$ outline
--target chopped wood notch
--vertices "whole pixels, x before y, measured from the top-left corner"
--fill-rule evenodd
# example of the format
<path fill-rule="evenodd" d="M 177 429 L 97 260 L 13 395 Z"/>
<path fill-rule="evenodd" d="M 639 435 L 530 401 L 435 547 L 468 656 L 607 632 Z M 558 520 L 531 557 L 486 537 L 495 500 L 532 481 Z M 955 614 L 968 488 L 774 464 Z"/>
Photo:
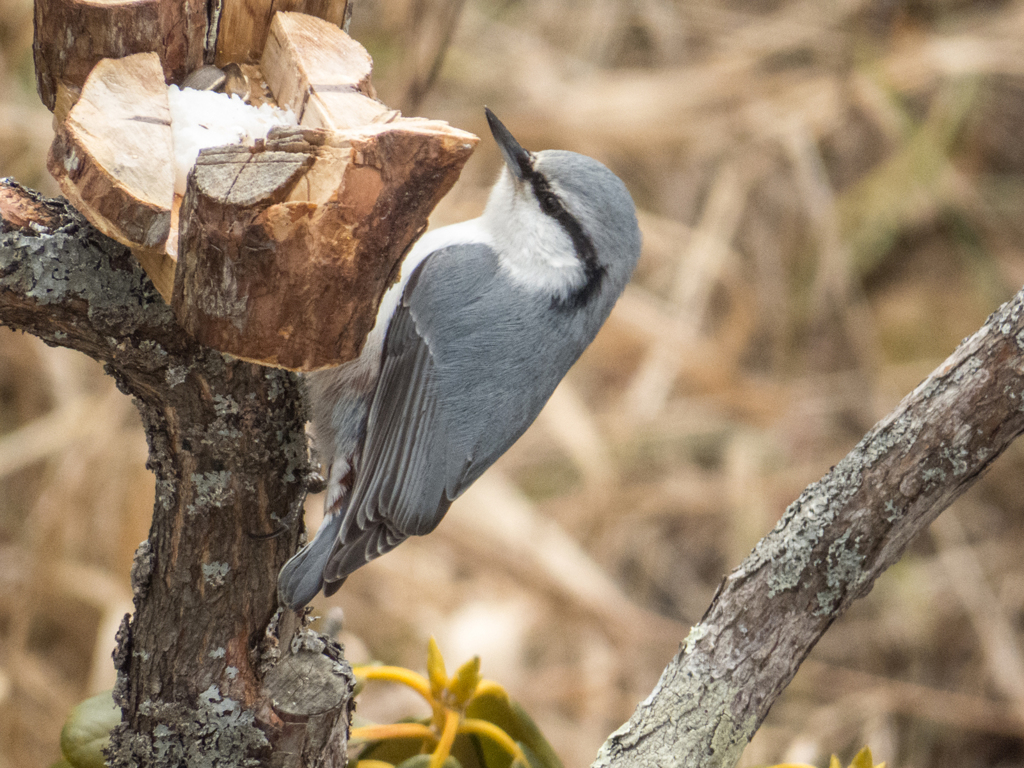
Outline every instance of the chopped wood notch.
<path fill-rule="evenodd" d="M 321 19 L 338 28 L 344 28 L 352 5 L 345 0 L 276 0 L 272 2 L 257 2 L 253 0 L 216 0 L 211 2 L 212 12 L 219 20 L 215 63 L 221 67 L 229 63 L 258 63 L 268 37 L 268 32 L 277 12 L 292 12 L 296 14 Z"/>
<path fill-rule="evenodd" d="M 386 287 L 396 278 L 401 257 L 425 227 L 430 211 L 454 183 L 478 138 L 441 122 L 401 116 L 376 100 L 370 80 L 371 59 L 364 49 L 334 24 L 304 14 L 279 12 L 273 18 L 259 69 L 249 68 L 249 80 L 270 87 L 253 89 L 296 112 L 300 127 L 274 130 L 266 140 L 203 150 L 189 178 L 184 201 L 173 194 L 173 145 L 164 66 L 155 52 L 100 61 L 84 83 L 80 98 L 58 127 L 48 165 L 67 197 L 104 233 L 131 247 L 184 328 L 208 346 L 254 362 L 307 371 L 347 362 L 359 353 Z"/>
<path fill-rule="evenodd" d="M 46 164 L 68 200 L 105 234 L 134 249 L 155 279 L 169 287 L 174 268 L 163 253 L 170 229 L 173 194 L 173 159 L 169 104 L 159 57 L 154 53 L 143 53 L 116 60 L 103 58 L 88 77 L 82 95 L 63 122 L 58 125 Z"/>
<path fill-rule="evenodd" d="M 167 81 L 180 84 L 189 73 L 210 62 L 223 66 L 229 63 L 256 64 L 261 57 L 275 11 L 292 11 L 317 17 L 339 27 L 343 26 L 350 10 L 346 0 L 276 0 L 272 2 L 255 2 L 251 0 L 34 0 L 34 58 L 38 91 L 44 104 L 62 119 L 78 94 L 93 66 L 104 58 L 122 58 L 136 53 L 155 52 L 159 55 Z"/>

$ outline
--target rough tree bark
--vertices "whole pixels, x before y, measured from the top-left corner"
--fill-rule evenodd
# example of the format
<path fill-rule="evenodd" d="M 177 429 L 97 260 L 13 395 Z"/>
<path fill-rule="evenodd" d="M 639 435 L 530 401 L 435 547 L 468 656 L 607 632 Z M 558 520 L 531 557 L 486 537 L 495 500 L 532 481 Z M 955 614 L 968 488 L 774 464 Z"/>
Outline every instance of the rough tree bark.
<path fill-rule="evenodd" d="M 111 734 L 111 766 L 169 766 L 344 765 L 352 678 L 337 646 L 277 621 L 276 573 L 298 544 L 302 525 L 293 525 L 273 539 L 262 536 L 280 530 L 286 517 L 297 518 L 309 473 L 301 399 L 295 374 L 230 359 L 191 340 L 174 321 L 172 313 L 128 250 L 99 233 L 63 200 L 44 200 L 6 180 L 0 182 L 0 323 L 35 334 L 49 344 L 75 348 L 104 363 L 122 390 L 133 397 L 144 421 L 157 488 L 151 533 L 137 553 L 132 572 L 135 611 L 118 632 L 116 701 L 123 709 L 123 723 Z M 298 692 L 295 685 L 304 677 L 319 681 L 314 691 Z"/>

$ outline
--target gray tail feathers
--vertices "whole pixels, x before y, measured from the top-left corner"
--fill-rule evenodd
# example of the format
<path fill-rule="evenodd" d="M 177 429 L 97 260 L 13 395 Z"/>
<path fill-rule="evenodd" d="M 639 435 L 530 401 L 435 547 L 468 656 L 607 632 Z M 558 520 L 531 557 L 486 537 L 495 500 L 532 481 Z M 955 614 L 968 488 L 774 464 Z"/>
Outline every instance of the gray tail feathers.
<path fill-rule="evenodd" d="M 337 536 L 340 530 L 344 510 L 339 510 L 324 520 L 313 540 L 286 562 L 280 572 L 278 580 L 279 601 L 291 610 L 299 610 L 311 601 L 323 587 L 323 572 L 331 553 Z"/>
<path fill-rule="evenodd" d="M 380 556 L 391 551 L 407 538 L 405 534 L 395 532 L 385 523 L 376 523 L 365 529 L 350 529 L 346 540 L 333 554 L 323 574 L 325 595 L 329 596 L 338 590 L 348 576 L 361 567 Z"/>

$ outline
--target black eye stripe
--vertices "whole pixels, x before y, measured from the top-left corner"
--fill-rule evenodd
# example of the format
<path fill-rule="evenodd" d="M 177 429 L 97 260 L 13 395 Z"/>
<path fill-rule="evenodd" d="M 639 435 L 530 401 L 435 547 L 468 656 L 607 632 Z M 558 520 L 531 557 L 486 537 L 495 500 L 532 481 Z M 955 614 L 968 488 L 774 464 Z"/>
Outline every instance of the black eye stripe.
<path fill-rule="evenodd" d="M 532 162 L 533 158 L 532 154 L 524 152 L 521 156 L 517 156 L 516 161 L 519 166 L 523 178 L 528 178 L 535 173 L 532 166 Z"/>
<path fill-rule="evenodd" d="M 543 212 L 558 222 L 569 236 L 573 243 L 576 255 L 584 267 L 585 282 L 567 296 L 553 299 L 553 307 L 559 309 L 569 309 L 583 307 L 596 292 L 606 271 L 598 261 L 593 243 L 578 221 L 564 206 L 559 198 L 551 188 L 550 184 L 543 174 L 531 167 L 523 176 L 530 184 Z"/>

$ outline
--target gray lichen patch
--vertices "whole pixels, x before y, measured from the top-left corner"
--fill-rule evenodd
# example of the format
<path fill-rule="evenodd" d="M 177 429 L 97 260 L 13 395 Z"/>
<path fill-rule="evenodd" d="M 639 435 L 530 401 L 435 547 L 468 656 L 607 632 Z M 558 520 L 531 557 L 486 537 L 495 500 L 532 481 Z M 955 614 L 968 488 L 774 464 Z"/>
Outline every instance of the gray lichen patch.
<path fill-rule="evenodd" d="M 144 599 L 148 591 L 155 565 L 155 557 L 151 543 L 148 539 L 140 543 L 135 554 L 130 573 L 130 581 L 132 588 L 133 596 L 138 599 Z"/>
<path fill-rule="evenodd" d="M 86 301 L 90 320 L 121 328 L 121 334 L 130 334 L 144 324 L 171 320 L 170 310 L 148 282 L 140 266 L 128 259 L 120 261 L 117 268 L 112 268 L 112 257 L 125 251 L 122 246 L 96 232 L 88 241 L 82 239 L 82 228 L 88 225 L 69 209 L 72 223 L 47 236 L 32 236 L 17 232 L 0 235 L 0 284 L 43 304 L 55 304 L 77 299 Z M 147 300 L 137 301 L 141 294 Z"/>
<path fill-rule="evenodd" d="M 226 471 L 212 471 L 192 474 L 190 479 L 195 489 L 195 495 L 189 504 L 187 510 L 189 514 L 195 514 L 202 509 L 218 508 L 228 506 L 234 501 L 235 493 L 233 486 L 233 472 Z"/>
<path fill-rule="evenodd" d="M 241 408 L 239 402 L 233 397 L 218 394 L 213 396 L 213 402 L 215 417 L 209 426 L 208 433 L 201 438 L 204 445 L 216 445 L 221 439 L 232 441 L 241 439 L 242 431 L 237 423 Z"/>
<path fill-rule="evenodd" d="M 276 369 L 267 373 L 268 384 L 267 399 L 270 403 L 277 402 L 282 396 L 289 396 L 292 389 L 292 384 L 296 380 L 293 374 L 280 370 Z"/>
<path fill-rule="evenodd" d="M 229 321 L 239 331 L 244 330 L 247 320 L 248 296 L 240 290 L 237 280 L 229 263 L 225 261 L 222 266 L 220 284 L 220 289 L 216 291 L 205 291 L 198 294 L 198 306 L 201 310 L 212 318 L 219 318 Z"/>
<path fill-rule="evenodd" d="M 851 590 L 855 591 L 868 576 L 864 569 L 866 558 L 858 549 L 861 537 L 854 535 L 852 528 L 846 531 L 829 545 L 825 570 L 827 589 L 819 592 L 816 596 L 818 606 L 817 615 L 827 615 L 835 611 L 843 597 Z M 853 518 L 858 517 L 860 513 L 867 514 L 867 509 L 854 513 Z"/>
<path fill-rule="evenodd" d="M 995 327 L 1005 336 L 1013 335 L 1015 342 L 1020 349 L 1024 350 L 1024 330 L 1014 334 L 1024 310 L 1024 299 L 1018 294 L 1002 305 L 986 321 L 986 326 Z"/>
<path fill-rule="evenodd" d="M 971 465 L 970 458 L 970 451 L 965 447 L 956 447 L 957 439 L 955 436 L 952 445 L 944 446 L 941 450 L 941 455 L 952 467 L 954 476 L 959 477 L 965 475 L 969 470 Z"/>
<path fill-rule="evenodd" d="M 222 395 L 215 395 L 213 398 L 214 409 L 218 418 L 225 418 L 229 416 L 237 415 L 241 409 L 239 403 L 233 398 Z"/>
<path fill-rule="evenodd" d="M 169 365 L 165 375 L 165 380 L 168 385 L 173 388 L 182 384 L 186 381 L 188 374 L 188 368 L 184 366 L 174 365 Z"/>
<path fill-rule="evenodd" d="M 262 758 L 268 742 L 263 732 L 256 726 L 253 712 L 244 709 L 238 701 L 222 696 L 217 686 L 213 685 L 198 695 L 194 708 L 176 704 L 148 701 L 140 704 L 140 711 L 157 724 L 150 735 L 132 733 L 123 722 L 112 731 L 108 764 L 114 768 L 134 768 L 140 764 L 156 768 L 175 768 L 184 765 L 194 768 L 254 768 L 263 764 Z"/>
<path fill-rule="evenodd" d="M 893 523 L 899 519 L 903 512 L 901 508 L 897 506 L 894 500 L 889 499 L 885 502 L 886 522 Z"/>
<path fill-rule="evenodd" d="M 286 482 L 297 482 L 304 478 L 309 466 L 308 455 L 308 444 L 304 432 L 298 432 L 294 430 L 286 430 L 278 433 L 278 440 L 287 462 L 284 478 Z"/>
<path fill-rule="evenodd" d="M 773 531 L 761 541 L 745 565 L 749 573 L 764 567 L 770 568 L 769 585 L 769 597 L 773 597 L 786 590 L 795 588 L 804 580 L 806 571 L 817 564 L 814 551 L 838 513 L 860 486 L 861 467 L 852 461 L 844 460 L 823 480 L 807 488 L 789 508 Z"/>
<path fill-rule="evenodd" d="M 711 751 L 715 758 L 716 764 L 722 766 L 735 766 L 739 760 L 745 747 L 752 737 L 756 728 L 756 717 L 752 715 L 743 722 L 736 722 L 729 711 L 725 711 L 719 720 L 711 741 Z"/>
<path fill-rule="evenodd" d="M 706 625 L 699 623 L 692 627 L 685 640 L 683 646 L 684 653 L 692 653 L 696 645 L 708 632 Z"/>
<path fill-rule="evenodd" d="M 208 585 L 216 587 L 223 586 L 228 573 L 230 572 L 230 567 L 227 563 L 214 561 L 216 562 L 206 563 L 201 565 L 204 580 Z"/>
<path fill-rule="evenodd" d="M 732 710 L 739 692 L 736 682 L 728 679 L 713 679 L 701 688 L 699 707 L 672 697 L 650 697 L 638 707 L 631 720 L 613 733 L 601 748 L 591 768 L 606 768 L 613 765 L 634 765 L 631 755 L 639 743 L 644 743 L 645 759 L 642 765 L 671 766 L 701 765 L 717 768 L 731 768 L 737 763 L 757 724 L 756 716 L 750 715 L 738 721 Z M 693 670 L 676 670 L 676 674 L 685 675 L 691 679 L 710 679 Z M 665 680 L 664 675 L 657 688 L 673 688 L 675 684 Z"/>

